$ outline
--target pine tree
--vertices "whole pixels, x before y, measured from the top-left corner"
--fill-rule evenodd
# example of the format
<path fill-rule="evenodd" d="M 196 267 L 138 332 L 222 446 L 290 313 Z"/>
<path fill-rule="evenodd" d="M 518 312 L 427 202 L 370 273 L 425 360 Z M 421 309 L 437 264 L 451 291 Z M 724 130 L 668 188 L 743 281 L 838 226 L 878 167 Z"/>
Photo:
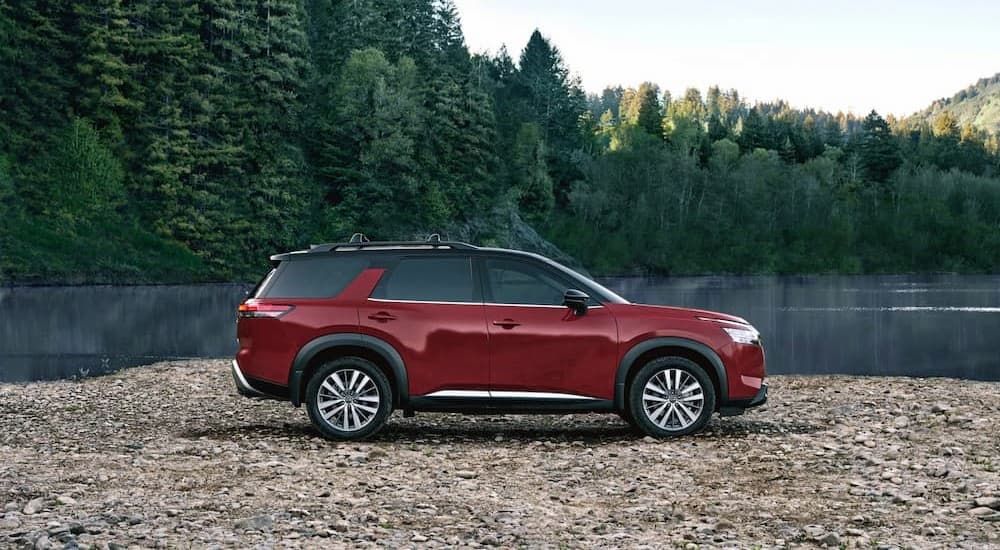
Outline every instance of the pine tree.
<path fill-rule="evenodd" d="M 94 2 L 75 3 L 73 7 L 77 28 L 73 30 L 79 41 L 79 59 L 76 64 L 78 91 L 76 102 L 76 111 L 79 115 L 87 117 L 121 150 L 123 146 L 123 117 L 131 118 L 141 105 L 139 101 L 126 96 L 134 78 L 134 68 L 125 60 L 133 46 L 133 28 L 129 25 L 128 15 L 120 0 L 98 0 Z"/>
<path fill-rule="evenodd" d="M 887 182 L 889 177 L 901 163 L 899 152 L 899 145 L 896 139 L 892 134 L 888 124 L 874 109 L 863 121 L 861 139 L 858 149 L 860 164 L 866 179 L 872 182 L 881 183 Z"/>
<path fill-rule="evenodd" d="M 638 92 L 639 100 L 639 105 L 636 117 L 636 125 L 651 135 L 658 138 L 662 138 L 664 134 L 663 129 L 663 113 L 661 112 L 659 100 L 659 87 L 654 84 L 646 82 L 641 85 Z"/>

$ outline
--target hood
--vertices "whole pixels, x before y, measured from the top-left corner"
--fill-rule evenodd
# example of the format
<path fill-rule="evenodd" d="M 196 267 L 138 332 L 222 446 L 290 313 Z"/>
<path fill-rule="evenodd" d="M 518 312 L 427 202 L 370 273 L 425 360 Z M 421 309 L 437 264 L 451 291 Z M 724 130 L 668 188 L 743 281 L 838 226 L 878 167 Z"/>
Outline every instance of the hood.
<path fill-rule="evenodd" d="M 743 318 L 723 313 L 713 311 L 669 306 L 652 305 L 642 304 L 629 304 L 629 308 L 636 308 L 640 311 L 656 315 L 664 315 L 677 318 L 702 318 L 712 320 L 717 320 L 726 321 L 739 324 L 749 325 L 750 323 Z"/>

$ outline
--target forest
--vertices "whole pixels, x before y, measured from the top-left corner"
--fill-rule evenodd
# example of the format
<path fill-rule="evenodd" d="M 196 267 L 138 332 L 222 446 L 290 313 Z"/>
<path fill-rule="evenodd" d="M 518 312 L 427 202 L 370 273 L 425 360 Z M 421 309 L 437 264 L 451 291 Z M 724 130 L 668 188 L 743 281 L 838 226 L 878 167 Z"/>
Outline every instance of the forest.
<path fill-rule="evenodd" d="M 457 10 L 450 0 L 93 0 L 11 1 L 0 3 L 0 281 L 7 283 L 120 283 L 254 280 L 264 272 L 269 254 L 345 238 L 357 230 L 377 239 L 419 238 L 433 232 L 478 244 L 538 248 L 518 236 L 537 232 L 595 274 L 998 272 L 1000 268 L 1000 144 L 995 130 L 955 114 L 963 95 L 904 119 L 796 108 L 783 101 L 749 103 L 736 90 L 690 89 L 676 98 L 653 83 L 587 94 L 554 44 L 537 30 L 515 52 L 471 53 L 465 43 Z"/>

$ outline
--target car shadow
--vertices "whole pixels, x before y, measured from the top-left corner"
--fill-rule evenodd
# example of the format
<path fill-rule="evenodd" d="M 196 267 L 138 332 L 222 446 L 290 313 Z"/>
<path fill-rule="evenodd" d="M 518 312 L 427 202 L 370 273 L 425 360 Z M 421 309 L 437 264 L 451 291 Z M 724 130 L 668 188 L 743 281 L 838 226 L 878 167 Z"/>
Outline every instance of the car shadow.
<path fill-rule="evenodd" d="M 393 418 L 386 427 L 366 440 L 370 442 L 401 443 L 417 443 L 423 445 L 452 444 L 460 443 L 545 442 L 596 444 L 643 440 L 643 435 L 631 429 L 627 424 L 611 419 L 604 421 L 547 420 L 536 417 L 515 418 L 507 417 L 493 417 L 489 420 L 478 419 L 474 421 L 457 418 L 436 418 L 432 414 L 414 419 Z M 793 434 L 805 434 L 822 430 L 822 426 L 807 423 L 785 422 L 739 418 L 714 418 L 702 433 L 666 441 L 687 441 L 694 442 L 716 439 L 739 439 L 755 436 L 764 436 L 777 439 Z M 224 441 L 235 441 L 260 439 L 323 440 L 321 435 L 309 422 L 295 423 L 286 422 L 281 424 L 247 424 L 216 426 L 187 430 L 178 434 L 183 439 L 207 438 Z"/>

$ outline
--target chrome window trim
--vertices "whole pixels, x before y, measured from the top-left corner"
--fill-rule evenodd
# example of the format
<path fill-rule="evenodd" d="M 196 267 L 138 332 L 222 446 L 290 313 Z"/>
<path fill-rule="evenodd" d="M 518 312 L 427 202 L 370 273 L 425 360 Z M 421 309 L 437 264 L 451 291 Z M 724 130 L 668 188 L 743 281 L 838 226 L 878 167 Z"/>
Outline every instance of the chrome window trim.
<path fill-rule="evenodd" d="M 484 302 L 462 302 L 440 301 L 407 300 L 403 299 L 382 299 L 369 297 L 368 301 L 387 303 L 404 303 L 427 304 L 458 305 L 477 305 L 482 306 Z"/>
<path fill-rule="evenodd" d="M 569 306 L 561 305 L 522 304 L 487 303 L 483 302 L 461 302 L 439 301 L 408 300 L 400 299 L 386 299 L 374 298 L 368 297 L 368 301 L 384 303 L 403 303 L 426 304 L 459 305 L 501 306 L 506 307 L 521 307 L 544 308 L 554 308 L 565 309 Z M 603 308 L 603 305 L 596 305 L 587 307 L 591 309 Z"/>

